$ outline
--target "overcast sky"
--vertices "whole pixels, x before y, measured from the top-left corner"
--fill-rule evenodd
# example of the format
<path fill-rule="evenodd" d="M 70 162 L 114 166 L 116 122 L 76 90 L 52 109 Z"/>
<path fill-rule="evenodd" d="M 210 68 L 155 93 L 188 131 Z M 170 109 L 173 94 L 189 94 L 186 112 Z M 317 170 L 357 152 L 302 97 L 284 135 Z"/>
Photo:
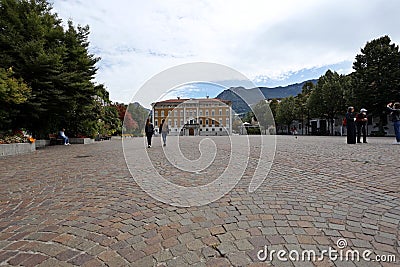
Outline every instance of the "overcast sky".
<path fill-rule="evenodd" d="M 89 25 L 91 30 L 90 41 L 90 52 L 102 58 L 98 65 L 99 70 L 95 80 L 99 83 L 104 83 L 110 92 L 110 100 L 128 103 L 136 91 L 148 80 L 160 72 L 183 63 L 200 62 L 211 62 L 225 65 L 242 73 L 259 86 L 285 85 L 321 76 L 328 68 L 344 74 L 350 73 L 355 56 L 368 41 L 388 34 L 394 43 L 400 44 L 400 0 L 319 0 L 239 1 L 225 0 L 178 1 L 94 0 L 53 0 L 53 7 L 65 24 L 69 18 L 76 24 Z"/>

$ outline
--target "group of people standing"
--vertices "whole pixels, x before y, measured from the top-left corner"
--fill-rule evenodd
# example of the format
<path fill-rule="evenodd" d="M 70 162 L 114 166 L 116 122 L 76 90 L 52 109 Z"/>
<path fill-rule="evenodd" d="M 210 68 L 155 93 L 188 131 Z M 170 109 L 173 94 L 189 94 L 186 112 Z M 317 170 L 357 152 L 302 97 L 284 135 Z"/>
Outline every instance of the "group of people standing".
<path fill-rule="evenodd" d="M 366 137 L 367 135 L 366 126 L 368 121 L 367 114 L 366 115 L 367 110 L 363 108 L 361 109 L 359 113 L 355 114 L 354 109 L 354 107 L 349 107 L 345 117 L 347 130 L 347 143 L 350 144 L 361 143 L 361 133 L 363 137 L 363 143 L 367 143 Z"/>
<path fill-rule="evenodd" d="M 151 148 L 152 142 L 152 136 L 153 136 L 155 132 L 153 124 L 150 121 L 150 119 L 147 119 L 145 127 L 145 132 L 147 139 L 148 148 Z M 166 142 L 167 136 L 170 130 L 168 125 L 169 124 L 165 123 L 165 119 L 163 119 L 161 124 L 159 128 L 159 132 L 161 133 L 163 142 L 163 146 L 166 146 Z"/>
<path fill-rule="evenodd" d="M 359 113 L 356 114 L 354 111 L 354 107 L 349 107 L 346 114 L 345 119 L 345 124 L 347 128 L 347 143 L 352 144 L 361 143 L 361 134 L 363 138 L 363 143 L 367 143 L 366 137 L 367 133 L 366 126 L 368 122 L 367 111 L 366 109 L 362 108 Z M 393 123 L 396 137 L 396 141 L 395 144 L 400 144 L 400 102 L 390 103 L 386 106 L 391 115 L 391 119 Z"/>

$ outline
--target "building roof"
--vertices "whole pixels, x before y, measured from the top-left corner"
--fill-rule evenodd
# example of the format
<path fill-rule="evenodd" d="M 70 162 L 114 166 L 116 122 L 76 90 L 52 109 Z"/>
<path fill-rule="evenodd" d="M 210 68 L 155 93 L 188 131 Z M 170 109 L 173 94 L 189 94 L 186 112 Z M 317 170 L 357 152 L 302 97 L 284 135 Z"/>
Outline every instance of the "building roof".
<path fill-rule="evenodd" d="M 161 104 L 170 104 L 175 103 L 179 104 L 183 103 L 187 101 L 193 100 L 201 102 L 214 102 L 212 101 L 218 102 L 222 102 L 226 104 L 231 104 L 231 102 L 230 100 L 226 100 L 215 98 L 190 98 L 192 99 L 184 98 L 175 99 L 170 99 L 161 101 L 154 103 L 154 105 Z"/>

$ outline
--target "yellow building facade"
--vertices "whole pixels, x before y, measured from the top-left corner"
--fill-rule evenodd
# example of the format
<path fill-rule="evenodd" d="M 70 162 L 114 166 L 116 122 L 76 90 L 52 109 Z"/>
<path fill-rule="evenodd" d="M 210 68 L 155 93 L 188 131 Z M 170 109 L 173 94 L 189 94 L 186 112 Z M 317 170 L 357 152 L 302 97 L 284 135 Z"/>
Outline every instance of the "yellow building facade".
<path fill-rule="evenodd" d="M 156 133 L 159 133 L 159 128 L 163 118 L 169 127 L 171 135 L 197 135 L 210 136 L 231 135 L 232 131 L 232 111 L 231 102 L 214 98 L 190 99 L 171 99 L 158 102 L 152 104 L 152 120 Z"/>

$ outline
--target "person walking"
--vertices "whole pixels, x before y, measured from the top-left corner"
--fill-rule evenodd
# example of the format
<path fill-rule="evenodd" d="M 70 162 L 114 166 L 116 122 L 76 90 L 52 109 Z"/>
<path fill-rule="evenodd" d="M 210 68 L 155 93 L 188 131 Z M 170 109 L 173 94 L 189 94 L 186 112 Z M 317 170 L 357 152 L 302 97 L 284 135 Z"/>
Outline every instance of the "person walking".
<path fill-rule="evenodd" d="M 366 130 L 366 126 L 368 121 L 367 114 L 366 115 L 367 110 L 363 108 L 362 108 L 358 114 L 356 116 L 357 137 L 357 143 L 361 143 L 361 133 L 363 137 L 363 143 L 367 143 L 366 137 L 367 135 Z"/>
<path fill-rule="evenodd" d="M 69 139 L 65 134 L 65 128 L 63 128 L 59 133 L 59 135 L 63 140 L 64 145 L 70 145 L 69 140 Z"/>
<path fill-rule="evenodd" d="M 154 133 L 154 127 L 152 123 L 151 124 L 149 117 L 146 122 L 145 129 L 145 133 L 147 138 L 148 148 L 151 148 L 152 138 L 152 137 Z"/>
<path fill-rule="evenodd" d="M 396 142 L 393 144 L 397 144 L 400 145 L 400 102 L 395 102 L 394 104 L 390 103 L 387 106 L 388 109 L 391 113 L 391 119 L 393 123 L 395 133 L 396 137 Z"/>
<path fill-rule="evenodd" d="M 166 139 L 169 132 L 169 127 L 167 123 L 165 123 L 165 119 L 162 119 L 162 122 L 160 128 L 161 133 L 163 142 L 163 146 L 166 146 Z"/>
<path fill-rule="evenodd" d="M 346 114 L 346 118 L 347 136 L 347 144 L 355 144 L 356 142 L 356 129 L 355 120 L 354 107 L 349 107 Z"/>

